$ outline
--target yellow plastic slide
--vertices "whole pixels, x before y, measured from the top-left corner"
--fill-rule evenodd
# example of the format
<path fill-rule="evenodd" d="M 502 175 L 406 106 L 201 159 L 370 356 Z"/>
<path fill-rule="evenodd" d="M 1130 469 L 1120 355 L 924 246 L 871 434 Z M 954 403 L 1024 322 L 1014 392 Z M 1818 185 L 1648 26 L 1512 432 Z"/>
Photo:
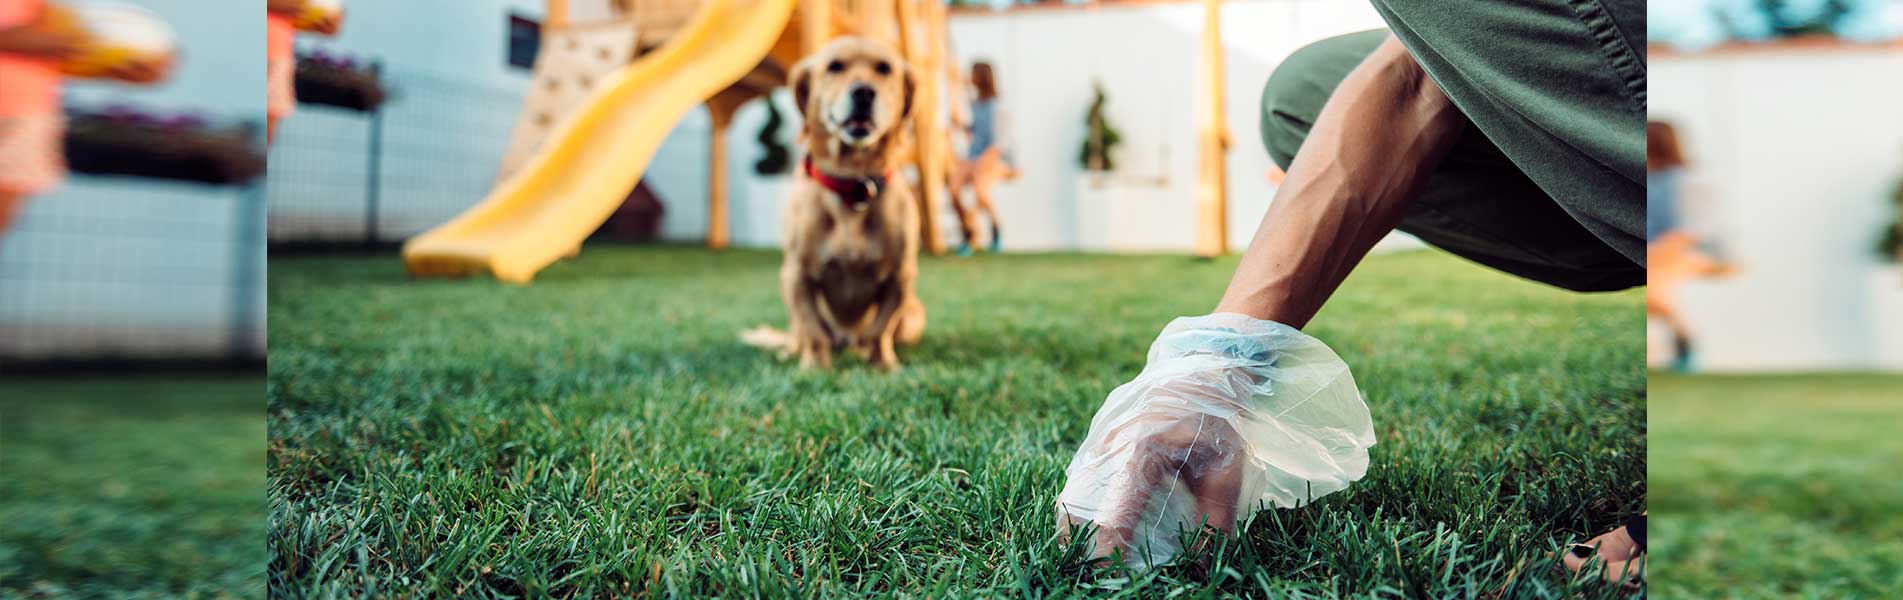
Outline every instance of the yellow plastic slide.
<path fill-rule="evenodd" d="M 528 283 L 540 269 L 579 249 L 581 242 L 610 216 L 631 191 L 667 134 L 690 109 L 742 78 L 766 56 L 790 19 L 795 0 L 708 0 L 694 22 L 660 48 L 611 76 L 551 134 L 534 156 L 478 204 L 447 223 L 409 240 L 402 249 L 406 267 L 415 276 L 452 276 L 487 271 L 503 282 Z"/>

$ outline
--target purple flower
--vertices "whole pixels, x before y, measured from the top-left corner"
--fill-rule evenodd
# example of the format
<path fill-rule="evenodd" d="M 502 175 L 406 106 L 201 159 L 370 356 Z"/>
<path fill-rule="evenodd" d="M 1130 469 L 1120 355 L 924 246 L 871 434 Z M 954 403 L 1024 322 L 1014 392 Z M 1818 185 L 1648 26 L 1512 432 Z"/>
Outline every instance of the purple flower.
<path fill-rule="evenodd" d="M 199 129 L 205 126 L 206 122 L 202 117 L 190 114 L 178 114 L 165 117 L 159 122 L 159 126 L 168 130 L 181 131 Z"/>

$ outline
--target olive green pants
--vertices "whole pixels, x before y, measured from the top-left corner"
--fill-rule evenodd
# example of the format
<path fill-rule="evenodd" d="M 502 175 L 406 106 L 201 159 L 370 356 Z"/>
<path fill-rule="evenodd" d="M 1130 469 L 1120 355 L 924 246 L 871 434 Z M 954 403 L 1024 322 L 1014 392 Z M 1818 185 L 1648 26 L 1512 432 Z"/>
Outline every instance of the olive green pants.
<path fill-rule="evenodd" d="M 1472 124 L 1436 169 L 1399 228 L 1452 253 L 1508 273 L 1576 291 L 1618 290 L 1644 284 L 1645 28 L 1642 0 L 1550 0 L 1443 2 L 1375 0 L 1391 31 L 1371 31 L 1325 39 L 1299 50 L 1278 67 L 1263 90 L 1260 127 L 1263 141 L 1275 163 L 1288 168 L 1325 102 L 1348 73 L 1393 32 Z"/>

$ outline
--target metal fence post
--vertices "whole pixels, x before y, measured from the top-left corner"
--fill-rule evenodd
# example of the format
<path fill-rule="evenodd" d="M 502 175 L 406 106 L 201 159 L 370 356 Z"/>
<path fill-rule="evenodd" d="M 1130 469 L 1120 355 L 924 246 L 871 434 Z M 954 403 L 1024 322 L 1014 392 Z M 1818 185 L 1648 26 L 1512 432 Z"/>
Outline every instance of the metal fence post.
<path fill-rule="evenodd" d="M 233 359 L 256 358 L 255 348 L 251 346 L 257 332 L 260 303 L 262 259 L 266 248 L 263 243 L 264 213 L 266 200 L 264 178 L 260 177 L 255 182 L 238 187 L 233 255 L 232 309 L 230 314 L 228 351 Z"/>
<path fill-rule="evenodd" d="M 366 153 L 368 162 L 367 169 L 365 220 L 365 246 L 374 247 L 379 243 L 380 200 L 381 188 L 381 161 L 382 147 L 383 109 L 380 105 L 372 111 L 370 118 L 368 148 Z M 383 71 L 382 60 L 376 60 L 371 63 L 370 68 L 371 73 L 380 79 Z"/>

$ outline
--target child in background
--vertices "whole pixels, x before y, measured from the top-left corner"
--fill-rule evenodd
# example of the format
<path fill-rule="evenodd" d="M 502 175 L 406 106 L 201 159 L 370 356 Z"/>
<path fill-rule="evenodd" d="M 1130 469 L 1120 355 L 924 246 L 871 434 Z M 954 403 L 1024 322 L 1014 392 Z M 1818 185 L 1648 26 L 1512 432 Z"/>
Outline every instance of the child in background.
<path fill-rule="evenodd" d="M 60 88 L 62 81 L 60 62 L 80 56 L 89 45 L 86 34 L 50 25 L 46 0 L 0 0 L 0 83 L 0 156 L 6 159 L 0 166 L 0 236 L 5 233 L 30 196 L 43 193 L 62 182 L 66 171 L 63 153 L 64 121 L 61 109 Z M 161 60 L 132 62 L 116 66 L 105 72 L 104 78 L 146 85 L 163 79 L 171 69 L 170 56 Z"/>
<path fill-rule="evenodd" d="M 305 9 L 306 0 L 267 0 L 267 50 L 268 60 L 267 85 L 267 143 L 274 141 L 278 122 L 294 112 L 297 102 L 295 92 L 296 60 L 294 54 L 294 36 L 297 29 L 295 21 Z M 341 14 L 322 19 L 310 29 L 326 35 L 335 35 L 341 27 Z"/>
<path fill-rule="evenodd" d="M 998 183 L 1011 178 L 1015 170 L 1009 135 L 1009 122 L 1000 104 L 992 64 L 981 61 L 971 64 L 970 81 L 977 98 L 970 103 L 969 122 L 960 124 L 968 135 L 968 147 L 965 159 L 958 163 L 950 198 L 959 214 L 965 240 L 956 251 L 961 256 L 969 256 L 977 237 L 977 215 L 960 199 L 965 189 L 971 189 L 978 210 L 990 219 L 989 251 L 996 254 L 1001 248 L 1001 229 L 993 201 L 992 189 Z"/>
<path fill-rule="evenodd" d="M 44 192 L 60 183 L 65 171 L 62 147 L 63 125 L 60 103 L 60 82 L 59 62 L 79 55 L 84 50 L 85 38 L 79 33 L 57 31 L 41 26 L 45 17 L 44 0 L 0 0 L 0 83 L 0 155 L 6 158 L 0 166 L 0 236 L 4 234 L 28 197 Z"/>

